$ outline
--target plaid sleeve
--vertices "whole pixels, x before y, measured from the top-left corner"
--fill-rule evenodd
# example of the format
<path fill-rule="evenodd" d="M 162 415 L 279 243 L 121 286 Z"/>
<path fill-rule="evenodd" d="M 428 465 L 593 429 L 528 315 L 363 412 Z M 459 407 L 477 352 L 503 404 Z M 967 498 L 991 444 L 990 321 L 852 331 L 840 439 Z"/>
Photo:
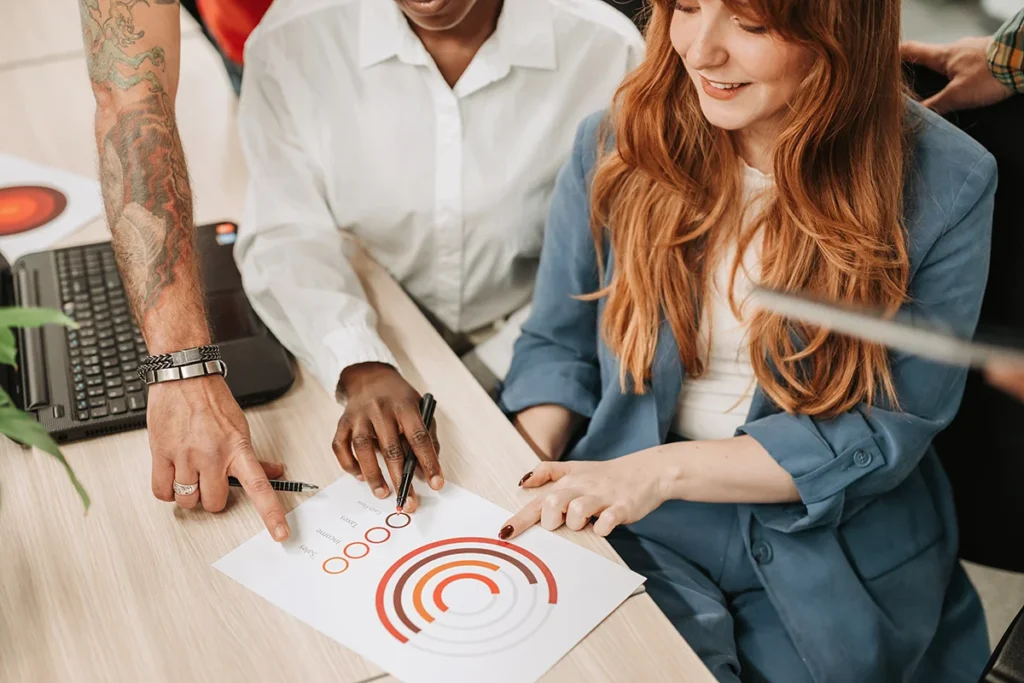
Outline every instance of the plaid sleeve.
<path fill-rule="evenodd" d="M 989 67 L 994 76 L 1006 86 L 1019 93 L 1024 93 L 1024 10 L 1022 10 L 1006 21 L 993 37 L 993 41 L 987 53 Z"/>

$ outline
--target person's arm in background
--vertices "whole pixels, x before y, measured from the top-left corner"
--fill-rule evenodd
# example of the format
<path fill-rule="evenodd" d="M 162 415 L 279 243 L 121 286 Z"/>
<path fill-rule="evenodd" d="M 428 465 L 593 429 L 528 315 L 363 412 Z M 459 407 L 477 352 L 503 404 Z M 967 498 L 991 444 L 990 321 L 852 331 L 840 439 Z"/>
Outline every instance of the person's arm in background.
<path fill-rule="evenodd" d="M 1015 93 L 1024 93 L 1024 8 L 1005 22 L 994 35 L 992 41 L 987 50 L 986 55 L 990 71 L 1000 82 Z"/>
<path fill-rule="evenodd" d="M 938 45 L 907 41 L 900 47 L 903 59 L 919 64 L 945 76 L 950 81 L 942 90 L 921 103 L 941 114 L 959 110 L 983 107 L 998 103 L 1014 94 L 1024 92 L 1024 8 L 1010 19 L 992 37 L 968 37 L 950 44 Z"/>
<path fill-rule="evenodd" d="M 302 112 L 306 104 L 285 91 L 292 79 L 274 72 L 276 65 L 289 63 L 279 57 L 280 48 L 270 38 L 248 47 L 239 108 L 240 136 L 250 175 L 246 206 L 234 253 L 252 306 L 280 341 L 313 370 L 322 386 L 346 404 L 332 447 L 341 467 L 352 476 L 362 476 L 379 499 L 390 494 L 377 462 L 377 446 L 384 456 L 395 490 L 400 485 L 405 452 L 402 436 L 409 442 L 432 489 L 444 485 L 434 437 L 424 426 L 419 411 L 420 394 L 400 375 L 395 358 L 376 332 L 377 317 L 345 252 L 345 240 L 329 207 L 325 192 L 325 165 L 346 162 L 338 159 L 320 161 L 315 143 L 304 144 L 303 135 L 316 128 Z M 411 492 L 407 509 L 415 511 L 416 497 Z"/>
<path fill-rule="evenodd" d="M 180 14 L 178 0 L 79 0 L 88 71 L 96 101 L 95 130 L 104 203 L 118 265 L 134 317 L 152 354 L 163 354 L 211 343 L 211 339 L 195 249 L 192 199 L 185 157 L 176 127 L 175 106 L 180 60 Z M 267 479 L 268 471 L 279 477 L 283 469 L 273 464 L 262 468 L 252 449 L 248 424 L 222 376 L 210 376 L 151 385 L 147 415 L 152 457 L 152 487 L 155 497 L 191 508 L 201 500 L 205 509 L 216 512 L 226 507 L 229 474 L 238 477 L 274 539 L 283 540 L 289 533 L 283 510 Z M 201 484 L 198 492 L 188 496 L 174 496 L 172 483 Z"/>
<path fill-rule="evenodd" d="M 1006 21 L 992 37 L 966 38 L 948 45 L 928 45 L 909 41 L 902 46 L 903 57 L 945 75 L 949 80 L 948 86 L 922 103 L 940 113 L 992 105 L 1024 91 L 1024 9 Z M 1024 402 L 1024 368 L 1013 365 L 995 364 L 985 369 L 985 377 L 990 384 Z"/>

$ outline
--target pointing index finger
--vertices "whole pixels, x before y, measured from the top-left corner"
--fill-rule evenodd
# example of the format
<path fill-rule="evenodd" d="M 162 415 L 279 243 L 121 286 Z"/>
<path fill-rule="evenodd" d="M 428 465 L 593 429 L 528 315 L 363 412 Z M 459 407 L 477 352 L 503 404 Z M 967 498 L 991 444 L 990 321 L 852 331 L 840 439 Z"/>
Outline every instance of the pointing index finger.
<path fill-rule="evenodd" d="M 523 507 L 520 511 L 503 525 L 498 534 L 500 539 L 504 540 L 508 540 L 517 536 L 536 524 L 540 522 L 543 505 L 546 496 L 541 495 L 536 498 Z"/>
<path fill-rule="evenodd" d="M 277 541 L 284 541 L 289 537 L 290 533 L 284 510 L 277 497 L 262 466 L 256 458 L 255 454 L 250 445 L 239 446 L 228 468 L 228 473 L 236 477 L 252 501 L 270 534 Z"/>

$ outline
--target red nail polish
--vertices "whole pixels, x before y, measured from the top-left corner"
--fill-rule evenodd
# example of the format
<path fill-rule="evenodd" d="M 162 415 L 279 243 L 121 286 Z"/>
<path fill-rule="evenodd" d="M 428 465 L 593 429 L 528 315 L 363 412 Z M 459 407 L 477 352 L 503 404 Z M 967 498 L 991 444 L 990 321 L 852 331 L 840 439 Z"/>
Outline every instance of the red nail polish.
<path fill-rule="evenodd" d="M 503 540 L 507 539 L 514 531 L 513 527 L 510 525 L 506 525 L 500 530 L 499 534 L 499 538 Z"/>
<path fill-rule="evenodd" d="M 518 484 L 520 486 L 522 486 L 532 475 L 532 471 L 529 471 L 521 478 Z"/>

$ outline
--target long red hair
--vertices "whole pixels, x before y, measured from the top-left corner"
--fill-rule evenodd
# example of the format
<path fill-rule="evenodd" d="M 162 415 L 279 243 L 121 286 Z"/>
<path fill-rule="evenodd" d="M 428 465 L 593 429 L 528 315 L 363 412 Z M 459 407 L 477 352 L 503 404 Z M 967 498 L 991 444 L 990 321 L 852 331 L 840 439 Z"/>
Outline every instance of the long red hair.
<path fill-rule="evenodd" d="M 631 378 L 634 392 L 641 393 L 651 373 L 660 321 L 667 317 L 689 377 L 700 377 L 707 366 L 698 346 L 701 302 L 707 300 L 716 244 L 736 234 L 740 255 L 761 230 L 760 282 L 769 287 L 895 311 L 907 298 L 909 263 L 902 217 L 904 176 L 909 145 L 904 86 L 899 55 L 900 0 L 849 2 L 845 0 L 722 0 L 736 14 L 752 15 L 783 40 L 805 46 L 815 57 L 789 108 L 773 149 L 774 185 L 760 213 L 739 235 L 726 228 L 740 225 L 741 163 L 729 133 L 712 126 L 702 114 L 696 91 L 669 36 L 674 1 L 654 0 L 647 30 L 647 57 L 618 89 L 604 134 L 614 133 L 614 145 L 605 145 L 592 184 L 592 229 L 603 273 L 603 249 L 609 239 L 616 263 L 610 284 L 585 298 L 607 297 L 601 335 L 620 359 L 623 391 Z M 887 353 L 881 346 L 794 323 L 763 310 L 748 317 L 751 361 L 759 386 L 782 410 L 832 417 L 863 401 L 896 400 Z"/>

